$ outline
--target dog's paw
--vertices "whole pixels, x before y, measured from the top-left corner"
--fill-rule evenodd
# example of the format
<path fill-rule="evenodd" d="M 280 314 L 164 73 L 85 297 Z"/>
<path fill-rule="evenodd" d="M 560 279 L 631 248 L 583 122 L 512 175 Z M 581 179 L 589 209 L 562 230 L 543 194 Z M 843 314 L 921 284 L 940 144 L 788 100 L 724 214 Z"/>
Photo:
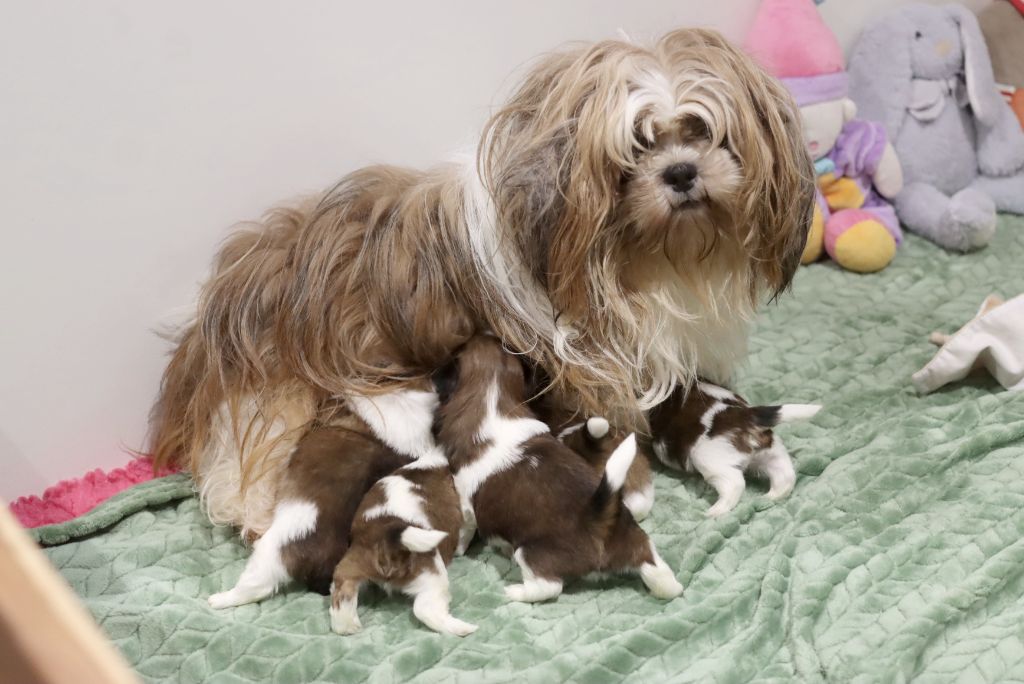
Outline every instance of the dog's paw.
<path fill-rule="evenodd" d="M 330 620 L 332 632 L 342 635 L 349 635 L 354 634 L 360 631 L 362 626 L 358 616 L 355 611 L 343 609 L 336 609 L 332 607 L 330 610 Z"/>
<path fill-rule="evenodd" d="M 646 518 L 652 509 L 654 502 L 654 489 L 653 485 L 648 485 L 644 489 L 637 491 L 632 491 L 624 495 L 623 499 L 623 503 L 630 512 L 636 521 L 640 521 Z"/>
<path fill-rule="evenodd" d="M 208 599 L 208 604 L 215 609 L 223 609 L 239 605 L 234 596 L 232 590 L 211 595 Z"/>
<path fill-rule="evenodd" d="M 652 595 L 657 598 L 665 600 L 670 600 L 682 594 L 683 587 L 669 567 L 663 563 L 657 565 L 646 563 L 640 569 L 641 578 Z"/>
<path fill-rule="evenodd" d="M 460 637 L 464 637 L 474 632 L 478 629 L 477 625 L 465 622 L 454 617 L 449 617 L 445 623 L 445 631 L 450 634 Z"/>

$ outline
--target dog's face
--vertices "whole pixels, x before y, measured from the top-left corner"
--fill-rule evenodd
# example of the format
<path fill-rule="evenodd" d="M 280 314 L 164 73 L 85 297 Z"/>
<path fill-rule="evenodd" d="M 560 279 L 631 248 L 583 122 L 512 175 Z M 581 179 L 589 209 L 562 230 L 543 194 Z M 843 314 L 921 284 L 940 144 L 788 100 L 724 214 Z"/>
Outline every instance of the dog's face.
<path fill-rule="evenodd" d="M 710 126 L 698 112 L 672 112 L 652 113 L 638 122 L 633 159 L 624 167 L 620 192 L 621 200 L 615 211 L 623 221 L 628 235 L 654 249 L 660 249 L 673 231 L 692 231 L 691 240 L 705 240 L 708 236 L 701 232 L 701 227 L 714 211 L 727 211 L 736 197 L 742 178 L 740 162 L 722 138 L 716 139 Z"/>
<path fill-rule="evenodd" d="M 613 288 L 643 289 L 644 272 L 661 272 L 652 260 L 666 260 L 678 274 L 701 269 L 706 260 L 724 262 L 753 299 L 764 290 L 774 293 L 787 287 L 803 250 L 813 205 L 813 172 L 802 138 L 797 109 L 783 87 L 713 31 L 683 30 L 666 35 L 653 50 L 611 40 L 574 52 L 554 54 L 538 65 L 504 108 L 492 119 L 482 148 L 481 165 L 504 225 L 517 227 L 514 237 L 525 264 L 543 285 L 556 308 L 576 319 L 602 304 L 593 300 Z"/>

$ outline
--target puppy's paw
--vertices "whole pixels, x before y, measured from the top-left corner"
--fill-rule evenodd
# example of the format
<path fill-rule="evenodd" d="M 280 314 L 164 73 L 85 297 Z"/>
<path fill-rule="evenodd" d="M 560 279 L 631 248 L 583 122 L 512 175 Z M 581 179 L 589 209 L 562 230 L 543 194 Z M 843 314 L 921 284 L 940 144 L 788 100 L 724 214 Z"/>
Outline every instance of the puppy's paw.
<path fill-rule="evenodd" d="M 332 631 L 341 635 L 349 635 L 357 633 L 361 630 L 361 623 L 356 612 L 342 608 L 336 609 L 332 607 L 329 612 Z"/>
<path fill-rule="evenodd" d="M 731 511 L 733 507 L 727 503 L 719 501 L 717 502 L 709 508 L 706 514 L 708 518 L 719 518 Z"/>
<path fill-rule="evenodd" d="M 624 495 L 623 499 L 623 503 L 630 512 L 636 521 L 640 521 L 644 519 L 649 515 L 654 503 L 654 490 L 653 485 L 649 485 L 643 489 L 638 491 L 632 491 Z"/>
<path fill-rule="evenodd" d="M 513 601 L 533 603 L 553 599 L 560 595 L 562 588 L 562 581 L 537 578 L 535 580 L 521 584 L 509 585 L 505 587 L 506 597 Z"/>
<path fill-rule="evenodd" d="M 683 591 L 683 587 L 674 575 L 670 568 L 662 563 L 657 565 L 644 563 L 640 570 L 641 578 L 653 596 L 660 599 L 669 600 L 679 596 Z"/>
<path fill-rule="evenodd" d="M 232 591 L 227 591 L 211 595 L 208 599 L 208 604 L 213 608 L 218 610 L 236 606 L 241 604 L 236 599 Z"/>
<path fill-rule="evenodd" d="M 445 631 L 450 634 L 460 637 L 464 637 L 474 632 L 478 629 L 477 625 L 466 622 L 451 616 L 445 621 Z"/>

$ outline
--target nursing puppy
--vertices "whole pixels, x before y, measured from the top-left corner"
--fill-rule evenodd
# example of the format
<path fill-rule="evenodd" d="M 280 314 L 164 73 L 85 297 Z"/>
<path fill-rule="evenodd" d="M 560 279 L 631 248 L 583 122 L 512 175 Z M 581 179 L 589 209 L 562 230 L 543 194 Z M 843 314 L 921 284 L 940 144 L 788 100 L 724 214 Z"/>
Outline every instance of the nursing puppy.
<path fill-rule="evenodd" d="M 713 518 L 734 509 L 745 488 L 744 472 L 750 471 L 768 479 L 770 487 L 766 497 L 773 500 L 787 496 L 794 486 L 796 477 L 791 458 L 782 442 L 771 430 L 778 423 L 811 418 L 822 408 L 818 404 L 786 404 L 779 406 L 751 406 L 732 391 L 704 381 L 699 381 L 687 392 L 680 386 L 668 401 L 651 412 L 650 419 L 652 429 L 657 438 L 653 445 L 654 454 L 668 466 L 675 469 L 696 470 L 717 492 L 718 500 L 706 513 Z"/>
<path fill-rule="evenodd" d="M 496 337 L 476 336 L 467 343 L 451 368 L 439 377 L 440 396 L 439 436 L 447 451 L 466 520 L 462 544 L 468 543 L 475 526 L 485 538 L 510 544 L 524 582 L 506 587 L 506 594 L 511 600 L 533 602 L 558 597 L 565 579 L 602 571 L 637 571 L 654 596 L 667 599 L 679 595 L 683 589 L 650 540 L 623 505 L 620 491 L 636 451 L 635 436 L 629 435 L 610 456 L 603 474 L 598 474 L 581 457 L 556 439 L 528 407 L 524 369 L 519 359 L 505 352 Z"/>
<path fill-rule="evenodd" d="M 382 477 L 408 463 L 409 459 L 385 446 L 361 419 L 346 415 L 333 424 L 307 433 L 297 445 L 279 482 L 273 520 L 265 534 L 254 543 L 253 552 L 233 589 L 209 597 L 209 604 L 215 608 L 224 608 L 259 601 L 273 594 L 286 581 L 295 580 L 320 593 L 327 594 L 335 567 L 348 547 L 350 530 L 357 508 L 367 491 Z"/>
<path fill-rule="evenodd" d="M 360 503 L 351 531 L 351 544 L 334 571 L 330 613 L 332 630 L 340 634 L 351 634 L 362 628 L 357 613 L 358 592 L 363 583 L 369 581 L 388 589 L 398 589 L 413 598 L 413 612 L 420 621 L 435 631 L 464 636 L 476 630 L 476 626 L 454 618 L 449 612 L 450 594 L 446 567 L 452 560 L 463 518 L 448 462 L 441 450 L 436 448 L 376 483 Z"/>
<path fill-rule="evenodd" d="M 626 435 L 622 430 L 612 430 L 608 421 L 602 417 L 593 417 L 585 421 L 569 425 L 558 432 L 558 439 L 583 457 L 600 473 L 604 471 L 607 462 L 616 447 Z M 629 469 L 622 489 L 623 495 L 623 503 L 637 521 L 643 520 L 649 514 L 654 502 L 654 490 L 652 474 L 647 458 L 642 453 L 638 453 Z"/>

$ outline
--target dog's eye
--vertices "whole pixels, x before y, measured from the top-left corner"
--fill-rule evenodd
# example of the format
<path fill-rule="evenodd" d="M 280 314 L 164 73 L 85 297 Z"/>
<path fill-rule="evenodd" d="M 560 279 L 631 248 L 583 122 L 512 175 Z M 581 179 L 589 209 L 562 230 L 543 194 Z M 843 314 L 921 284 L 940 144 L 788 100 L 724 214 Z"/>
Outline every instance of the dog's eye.
<path fill-rule="evenodd" d="M 921 31 L 916 31 L 914 35 L 914 38 L 919 40 L 920 39 L 924 36 L 923 35 Z"/>
<path fill-rule="evenodd" d="M 652 149 L 655 142 L 649 138 L 641 129 L 636 129 L 634 132 L 634 143 L 637 148 L 642 151 L 648 151 Z"/>
<path fill-rule="evenodd" d="M 691 116 L 685 118 L 682 122 L 682 128 L 687 138 L 705 141 L 711 140 L 711 133 L 710 129 L 704 120 L 695 116 Z"/>

